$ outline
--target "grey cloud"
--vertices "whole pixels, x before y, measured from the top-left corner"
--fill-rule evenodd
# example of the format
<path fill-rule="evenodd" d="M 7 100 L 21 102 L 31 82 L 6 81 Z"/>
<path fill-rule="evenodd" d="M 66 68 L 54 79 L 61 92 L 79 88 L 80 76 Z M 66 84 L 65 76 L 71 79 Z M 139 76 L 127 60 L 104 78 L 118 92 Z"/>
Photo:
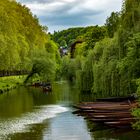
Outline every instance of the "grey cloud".
<path fill-rule="evenodd" d="M 101 14 L 101 11 L 82 11 L 79 13 L 69 14 L 66 12 L 62 12 L 64 13 L 59 12 L 59 14 L 54 12 L 55 13 L 48 15 L 50 16 L 45 17 L 45 15 L 41 17 L 40 18 L 47 21 L 49 23 L 53 25 L 57 24 L 58 25 L 68 25 L 73 26 L 74 24 L 74 26 L 78 24 L 80 25 L 80 24 L 82 25 L 88 23 L 89 23 L 90 20 L 94 20 L 92 18 L 93 15 L 97 15 Z"/>
<path fill-rule="evenodd" d="M 94 20 L 92 19 L 93 15 L 98 15 L 102 13 L 103 11 L 101 10 L 97 10 L 99 11 L 88 9 L 90 10 L 84 9 L 77 9 L 79 10 L 78 14 L 77 12 L 71 13 L 68 12 L 72 11 L 78 2 L 77 0 L 76 2 L 72 3 L 69 4 L 64 6 L 65 7 L 59 7 L 50 12 L 48 12 L 47 8 L 41 16 L 40 14 L 40 21 L 44 23 L 45 23 L 46 20 L 46 24 L 47 23 L 51 25 L 60 25 L 65 26 L 63 25 L 68 26 L 68 25 L 70 26 L 74 26 L 82 24 L 81 25 L 81 26 L 85 24 L 88 24 L 90 20 Z"/>
<path fill-rule="evenodd" d="M 47 8 L 42 10 L 36 9 L 33 10 L 32 7 L 30 7 L 33 12 L 33 14 L 35 13 L 39 18 L 41 24 L 46 25 L 50 28 L 51 31 L 56 30 L 59 28 L 59 30 L 62 29 L 74 26 L 80 26 L 93 25 L 100 24 L 98 25 L 104 24 L 106 17 L 110 15 L 110 13 L 119 8 L 113 9 L 110 8 L 109 10 L 105 7 L 100 9 L 96 8 L 96 11 L 90 4 L 90 8 L 83 5 L 88 1 L 93 2 L 92 0 L 72 0 L 72 2 L 68 2 L 65 0 L 16 0 L 26 5 L 27 4 L 33 5 L 32 4 L 32 3 L 41 4 L 47 5 L 56 3 L 61 2 L 64 4 L 60 5 L 59 5 L 55 7 L 47 9 Z M 115 1 L 120 1 L 121 4 L 121 0 L 117 0 Z M 106 1 L 111 1 L 109 0 L 103 0 Z M 96 2 L 99 0 L 95 0 Z M 110 4 L 109 2 L 108 6 Z M 100 1 L 99 2 L 100 4 Z M 94 6 L 95 8 L 95 5 Z"/>

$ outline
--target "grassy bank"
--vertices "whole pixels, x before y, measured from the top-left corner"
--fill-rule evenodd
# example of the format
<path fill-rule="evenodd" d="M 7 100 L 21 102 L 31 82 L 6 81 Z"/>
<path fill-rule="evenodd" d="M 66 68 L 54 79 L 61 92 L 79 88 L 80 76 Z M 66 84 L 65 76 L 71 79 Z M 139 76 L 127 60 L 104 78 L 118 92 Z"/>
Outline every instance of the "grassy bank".
<path fill-rule="evenodd" d="M 16 86 L 22 85 L 24 80 L 25 80 L 26 76 L 9 76 L 5 77 L 0 77 L 0 93 L 3 93 L 8 91 L 12 89 L 18 87 Z"/>

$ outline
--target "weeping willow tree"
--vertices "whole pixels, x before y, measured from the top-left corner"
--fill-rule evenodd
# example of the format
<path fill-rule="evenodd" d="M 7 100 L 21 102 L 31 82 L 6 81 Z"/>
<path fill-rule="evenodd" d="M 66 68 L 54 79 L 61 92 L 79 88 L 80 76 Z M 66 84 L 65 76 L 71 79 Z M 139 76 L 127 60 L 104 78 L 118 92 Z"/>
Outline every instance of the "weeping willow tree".
<path fill-rule="evenodd" d="M 82 68 L 77 70 L 77 77 L 76 78 L 78 82 L 77 82 L 79 86 L 82 91 L 91 91 L 95 94 L 97 94 L 101 96 L 121 96 L 125 95 L 130 94 L 137 91 L 137 86 L 136 82 L 140 75 L 139 73 L 140 69 L 139 64 L 139 46 L 140 18 L 140 1 L 136 0 L 124 0 L 122 10 L 119 15 L 119 24 L 120 25 L 116 26 L 116 22 L 114 23 L 116 28 L 117 26 L 116 32 L 114 32 L 113 38 L 109 38 L 107 37 L 103 39 L 96 43 L 93 49 L 87 50 L 84 48 L 84 44 L 81 44 L 78 49 L 77 47 L 75 53 L 75 59 L 80 56 L 79 55 L 84 57 L 85 61 L 81 62 L 82 64 Z M 83 51 L 86 51 L 87 56 L 85 56 Z"/>
<path fill-rule="evenodd" d="M 46 59 L 45 57 L 39 58 L 37 58 L 33 60 L 33 64 L 30 74 L 29 74 L 24 82 L 25 83 L 35 81 L 37 80 L 49 82 L 54 80 L 55 78 L 55 73 L 56 67 L 54 62 L 49 58 Z"/>
<path fill-rule="evenodd" d="M 123 3 L 122 9 L 121 14 L 122 12 L 121 20 L 121 24 L 124 30 L 127 30 L 135 32 L 139 32 L 140 30 L 140 26 L 139 22 L 140 24 L 140 18 L 139 20 L 140 14 L 140 1 L 138 0 L 124 0 Z"/>
<path fill-rule="evenodd" d="M 96 36 L 90 36 L 94 38 L 87 40 L 90 42 L 85 42 L 77 46 L 75 52 L 74 56 L 75 56 L 73 60 L 67 59 L 67 66 L 68 69 L 64 72 L 68 73 L 72 72 L 75 78 L 79 88 L 82 91 L 88 91 L 92 92 L 94 96 L 99 97 L 119 96 L 123 96 L 134 93 L 140 93 L 140 0 L 124 0 L 123 3 L 122 10 L 119 14 L 119 20 L 116 16 L 116 21 L 112 22 L 113 17 L 111 14 L 110 20 L 107 20 L 108 24 L 106 24 L 108 30 L 108 34 L 111 30 L 111 35 L 102 37 L 97 41 L 99 42 L 95 41 Z M 134 110 L 134 116 L 139 117 L 140 115 L 140 110 Z M 140 121 L 133 125 L 135 128 L 140 129 Z M 112 32 L 111 28 L 115 28 Z M 93 35 L 97 35 L 94 32 Z M 112 23 L 115 25 L 113 27 Z M 90 33 L 89 36 L 93 33 Z M 107 25 L 111 25 L 110 27 Z M 115 24 L 118 23 L 118 25 Z"/>
<path fill-rule="evenodd" d="M 134 62 L 139 60 L 139 58 L 137 54 L 139 51 L 139 50 L 135 48 L 138 48 L 139 44 L 138 37 L 139 39 L 140 25 L 140 1 L 136 0 L 125 0 L 123 5 L 122 12 L 121 22 L 121 26 L 118 30 L 119 56 L 118 66 L 120 77 L 120 92 L 127 93 L 131 93 L 136 92 L 137 87 L 136 84 L 135 79 L 140 77 L 139 76 L 137 73 L 137 76 L 134 77 L 134 76 L 137 72 L 134 70 L 131 69 L 139 69 L 139 64 L 137 63 L 138 65 Z M 133 50 L 137 50 L 138 52 L 137 52 Z M 133 55 L 132 57 L 132 53 L 133 51 Z M 135 65 L 135 66 L 133 65 L 134 63 Z"/>
<path fill-rule="evenodd" d="M 30 73 L 27 78 L 26 77 L 25 83 L 30 82 L 34 80 L 47 81 L 47 82 L 50 81 L 48 82 L 55 80 L 57 74 L 60 69 L 60 62 L 61 64 L 60 56 L 57 45 L 51 40 L 47 41 L 49 42 L 46 42 L 44 49 L 37 52 L 36 52 L 35 56 L 32 61 L 32 68 Z"/>
<path fill-rule="evenodd" d="M 140 56 L 139 52 L 140 52 L 139 48 L 140 44 L 139 45 L 140 31 L 140 0 L 124 0 L 123 2 L 122 11 L 113 16 L 112 13 L 110 18 L 108 18 L 107 23 L 105 27 L 108 29 L 108 34 L 113 27 L 114 29 L 109 36 L 101 35 L 103 34 L 97 34 L 101 31 L 97 30 L 93 30 L 93 32 L 87 33 L 90 40 L 86 40 L 81 44 L 77 45 L 75 48 L 74 59 L 70 60 L 68 57 L 64 59 L 62 64 L 65 75 L 72 77 L 75 79 L 78 86 L 81 91 L 91 91 L 94 95 L 103 96 L 122 96 L 137 92 L 138 85 L 136 80 L 140 78 Z M 115 20 L 111 19 L 115 16 Z"/>
<path fill-rule="evenodd" d="M 93 51 L 95 56 L 93 68 L 94 79 L 93 88 L 93 92 L 96 93 L 100 94 L 102 96 L 112 96 L 116 95 L 116 96 L 120 93 L 119 84 L 119 76 L 117 67 L 118 55 L 117 39 L 115 38 L 112 39 L 106 38 L 105 39 L 96 44 L 96 45 Z"/>
<path fill-rule="evenodd" d="M 91 90 L 93 83 L 93 73 L 92 69 L 93 65 L 92 56 L 93 58 L 92 52 L 89 52 L 88 59 L 86 59 L 81 63 L 84 63 L 80 65 L 82 66 L 81 69 L 78 69 L 77 73 L 76 77 L 77 75 L 77 83 L 81 91 L 87 92 L 91 91 Z"/>

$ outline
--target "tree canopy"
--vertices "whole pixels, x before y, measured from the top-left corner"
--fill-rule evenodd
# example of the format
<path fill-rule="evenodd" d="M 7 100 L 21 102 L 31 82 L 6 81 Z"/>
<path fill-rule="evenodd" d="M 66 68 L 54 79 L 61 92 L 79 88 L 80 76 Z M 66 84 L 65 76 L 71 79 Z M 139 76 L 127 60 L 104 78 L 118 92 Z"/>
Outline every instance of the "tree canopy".
<path fill-rule="evenodd" d="M 64 64 L 65 69 L 72 69 L 71 73 L 67 70 L 69 76 L 70 75 L 76 79 L 76 82 L 81 90 L 82 91 L 89 91 L 93 93 L 98 96 L 120 96 L 130 94 L 138 91 L 139 86 L 137 81 L 140 77 L 140 66 L 139 62 L 140 58 L 139 49 L 140 43 L 139 45 L 140 33 L 140 0 L 124 0 L 123 2 L 122 11 L 118 12 L 112 12 L 110 17 L 108 17 L 106 21 L 105 26 L 99 27 L 98 26 L 90 27 L 88 31 L 89 27 L 81 29 L 82 31 L 85 29 L 87 30 L 85 31 L 78 35 L 84 37 L 84 42 L 76 46 L 74 59 L 68 61 L 73 61 L 66 65 L 67 60 Z M 77 36 L 74 38 L 72 39 L 77 39 Z M 63 32 L 57 33 L 62 34 Z M 62 58 L 67 59 L 69 58 Z M 72 63 L 74 66 L 73 68 Z"/>
<path fill-rule="evenodd" d="M 52 41 L 47 33 L 47 29 L 49 29 L 45 26 L 40 25 L 37 17 L 31 13 L 31 12 L 27 7 L 23 5 L 23 7 L 21 4 L 14 1 L 4 0 L 5 1 L 0 1 L 0 50 L 0 71 L 26 71 L 30 72 L 33 69 L 37 62 L 34 60 L 39 59 L 42 65 L 43 61 L 46 65 L 45 67 L 49 69 L 52 68 L 51 70 L 54 71 L 57 69 L 56 59 L 58 62 L 59 58 L 59 52 L 57 47 L 53 41 Z M 51 67 L 53 62 L 55 67 Z"/>

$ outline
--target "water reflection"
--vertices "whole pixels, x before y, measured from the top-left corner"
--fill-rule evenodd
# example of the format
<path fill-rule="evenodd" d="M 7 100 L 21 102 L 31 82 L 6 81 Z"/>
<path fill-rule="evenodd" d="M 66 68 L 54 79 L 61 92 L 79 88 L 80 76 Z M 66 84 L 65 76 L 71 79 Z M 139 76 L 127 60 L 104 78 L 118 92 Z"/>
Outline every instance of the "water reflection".
<path fill-rule="evenodd" d="M 72 111 L 70 107 L 71 104 L 78 102 L 79 98 L 79 94 L 75 87 L 70 86 L 66 83 L 60 84 L 62 83 L 55 83 L 53 86 L 53 93 L 43 93 L 41 89 L 33 88 L 26 88 L 22 87 L 14 90 L 6 94 L 0 96 L 0 138 L 5 139 L 17 140 L 22 139 L 39 140 L 43 139 L 48 140 L 71 139 L 79 140 L 85 139 L 90 140 L 90 136 L 88 133 L 85 122 L 84 122 L 83 118 L 80 118 L 72 114 Z M 80 125 L 80 130 L 79 128 Z"/>
<path fill-rule="evenodd" d="M 85 122 L 82 117 L 75 116 L 70 112 L 64 112 L 66 113 L 59 114 L 59 116 L 55 118 L 51 119 L 50 127 L 51 133 L 47 133 L 44 135 L 44 139 L 47 140 L 48 140 L 49 137 L 50 139 L 51 140 L 91 140 L 90 134 L 86 132 L 87 128 L 87 125 L 86 127 Z"/>
<path fill-rule="evenodd" d="M 1 119 L 4 118 L 18 117 L 21 116 L 22 113 L 28 112 L 32 111 L 34 102 L 31 94 L 28 94 L 28 93 L 26 88 L 20 88 L 16 89 L 12 91 L 5 94 L 0 95 L 0 117 Z"/>
<path fill-rule="evenodd" d="M 128 140 L 132 139 L 136 136 L 135 140 L 140 139 L 139 134 L 135 131 L 131 131 L 120 133 L 118 130 L 116 135 L 116 130 L 104 128 L 96 125 L 83 119 L 84 118 L 72 114 L 73 109 L 71 105 L 80 101 L 89 101 L 94 100 L 95 97 L 91 94 L 80 94 L 78 90 L 73 86 L 68 83 L 64 82 L 60 83 L 53 83 L 53 93 L 43 93 L 41 89 L 33 88 L 28 88 L 22 87 L 14 90 L 6 94 L 0 95 L 0 139 L 5 140 L 9 139 L 12 140 Z"/>

